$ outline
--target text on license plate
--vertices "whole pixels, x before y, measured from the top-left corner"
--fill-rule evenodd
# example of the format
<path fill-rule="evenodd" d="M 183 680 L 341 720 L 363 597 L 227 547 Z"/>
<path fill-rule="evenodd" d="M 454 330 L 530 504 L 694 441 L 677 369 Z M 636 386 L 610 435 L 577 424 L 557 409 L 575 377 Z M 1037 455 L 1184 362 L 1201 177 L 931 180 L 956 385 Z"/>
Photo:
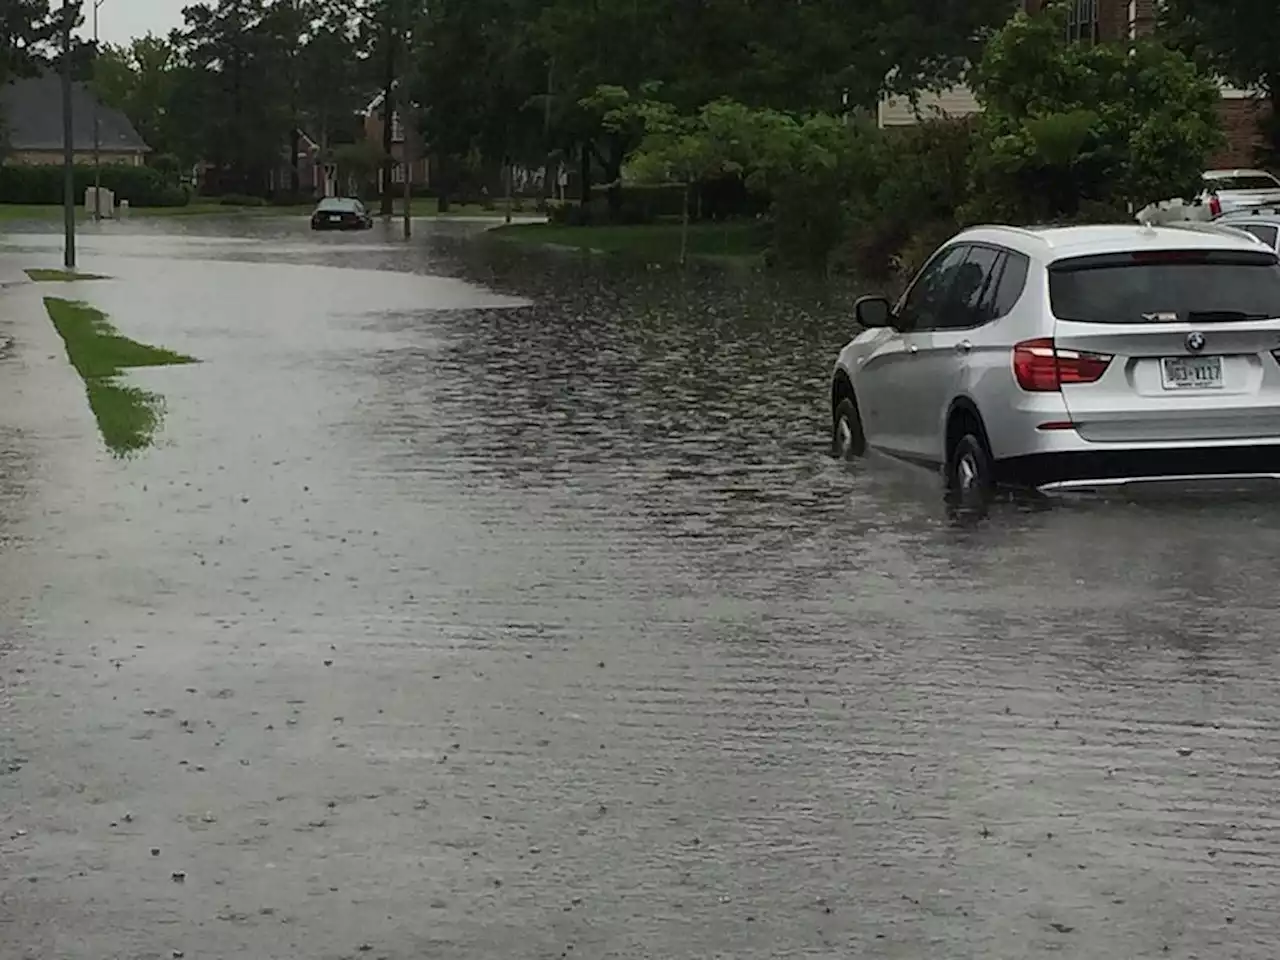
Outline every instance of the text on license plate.
<path fill-rule="evenodd" d="M 339 214 L 332 214 L 327 218 L 331 221 L 340 221 L 343 217 Z"/>
<path fill-rule="evenodd" d="M 1179 357 L 1162 359 L 1162 383 L 1165 390 L 1190 390 L 1223 389 L 1223 373 L 1222 358 L 1218 356 L 1208 357 Z"/>

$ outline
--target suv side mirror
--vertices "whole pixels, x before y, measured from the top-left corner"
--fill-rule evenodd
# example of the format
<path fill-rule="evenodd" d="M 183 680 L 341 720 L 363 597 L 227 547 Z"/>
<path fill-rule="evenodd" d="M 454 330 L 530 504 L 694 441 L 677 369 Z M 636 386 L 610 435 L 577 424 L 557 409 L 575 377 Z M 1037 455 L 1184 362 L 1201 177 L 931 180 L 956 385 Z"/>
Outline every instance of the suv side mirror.
<path fill-rule="evenodd" d="M 878 296 L 865 296 L 857 300 L 854 307 L 856 320 L 860 326 L 866 329 L 887 327 L 891 326 L 893 318 L 892 307 L 886 297 Z"/>

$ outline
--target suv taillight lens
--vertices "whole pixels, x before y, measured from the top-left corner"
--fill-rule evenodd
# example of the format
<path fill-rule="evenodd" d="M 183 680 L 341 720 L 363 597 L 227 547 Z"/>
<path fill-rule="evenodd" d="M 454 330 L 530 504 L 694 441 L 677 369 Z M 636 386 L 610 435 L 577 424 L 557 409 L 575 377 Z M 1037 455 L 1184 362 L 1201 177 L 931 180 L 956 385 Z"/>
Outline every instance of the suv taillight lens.
<path fill-rule="evenodd" d="M 1221 215 L 1222 211 L 1222 206 L 1219 198 L 1215 195 L 1211 195 L 1209 201 L 1208 206 L 1211 217 L 1217 217 Z"/>
<path fill-rule="evenodd" d="M 1102 377 L 1113 357 L 1109 355 L 1057 348 L 1051 337 L 1020 342 L 1014 347 L 1012 359 L 1015 378 L 1022 389 L 1029 392 L 1052 392 L 1060 390 L 1064 384 L 1094 383 Z"/>

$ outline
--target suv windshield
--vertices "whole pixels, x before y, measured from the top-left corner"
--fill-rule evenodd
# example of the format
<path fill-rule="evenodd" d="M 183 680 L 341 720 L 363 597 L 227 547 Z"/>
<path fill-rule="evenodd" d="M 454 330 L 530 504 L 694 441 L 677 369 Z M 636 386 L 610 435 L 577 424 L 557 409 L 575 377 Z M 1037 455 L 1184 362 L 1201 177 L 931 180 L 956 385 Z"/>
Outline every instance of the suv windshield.
<path fill-rule="evenodd" d="M 1049 287 L 1053 314 L 1060 320 L 1096 323 L 1135 324 L 1155 322 L 1204 322 L 1280 318 L 1280 267 L 1272 254 L 1228 251 L 1172 251 L 1164 252 L 1095 256 L 1062 261 L 1049 268 Z"/>
<path fill-rule="evenodd" d="M 1230 176 L 1215 178 L 1209 178 L 1205 183 L 1211 191 L 1233 190 L 1280 190 L 1280 182 L 1274 178 L 1264 174 Z"/>

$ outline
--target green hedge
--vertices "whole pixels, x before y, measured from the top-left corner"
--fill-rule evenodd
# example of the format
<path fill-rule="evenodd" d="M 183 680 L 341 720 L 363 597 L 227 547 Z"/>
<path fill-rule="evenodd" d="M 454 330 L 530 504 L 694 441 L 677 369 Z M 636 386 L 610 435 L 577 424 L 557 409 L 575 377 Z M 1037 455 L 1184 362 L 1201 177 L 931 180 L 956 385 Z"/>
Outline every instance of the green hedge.
<path fill-rule="evenodd" d="M 677 220 L 684 214 L 685 188 L 679 184 L 652 185 L 627 184 L 623 186 L 621 210 L 615 215 L 609 208 L 608 190 L 598 187 L 594 190 L 591 203 L 585 210 L 571 199 L 566 204 L 553 209 L 552 218 L 554 222 L 567 225 L 601 224 L 647 224 L 662 220 Z M 695 184 L 690 196 L 690 215 L 695 220 L 719 220 L 758 216 L 769 210 L 769 197 L 748 191 L 735 177 Z"/>
<path fill-rule="evenodd" d="M 185 206 L 189 200 L 188 192 L 167 183 L 160 172 L 151 168 L 108 163 L 101 167 L 101 185 L 115 193 L 117 202 L 127 200 L 132 207 Z M 37 205 L 62 203 L 64 168 L 60 165 L 6 165 L 0 165 L 0 203 Z M 78 206 L 84 202 L 85 191 L 95 183 L 94 167 L 81 165 L 75 168 L 75 199 Z"/>

